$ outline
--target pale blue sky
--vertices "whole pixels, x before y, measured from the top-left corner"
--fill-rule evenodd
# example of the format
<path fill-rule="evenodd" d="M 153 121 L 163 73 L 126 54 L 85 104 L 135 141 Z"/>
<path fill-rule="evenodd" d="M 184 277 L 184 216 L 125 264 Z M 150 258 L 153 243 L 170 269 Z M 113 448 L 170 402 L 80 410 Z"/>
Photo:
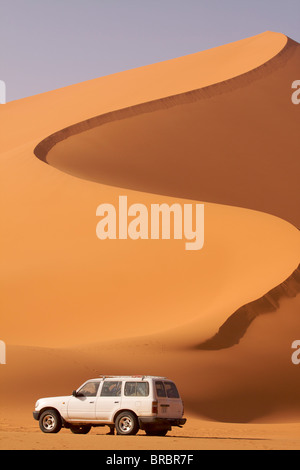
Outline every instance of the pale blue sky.
<path fill-rule="evenodd" d="M 267 30 L 282 32 L 300 43 L 300 0 L 0 0 L 0 78 L 6 82 L 7 92 L 7 102 L 94 78 L 200 51 L 258 34 Z"/>

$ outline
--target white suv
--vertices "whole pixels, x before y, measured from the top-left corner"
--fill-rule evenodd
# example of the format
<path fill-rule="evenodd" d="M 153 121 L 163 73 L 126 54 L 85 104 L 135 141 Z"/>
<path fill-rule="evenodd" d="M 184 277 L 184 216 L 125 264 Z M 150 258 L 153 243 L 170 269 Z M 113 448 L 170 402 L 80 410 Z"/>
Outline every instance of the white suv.
<path fill-rule="evenodd" d="M 164 436 L 174 426 L 183 426 L 187 420 L 183 418 L 184 409 L 182 401 L 174 382 L 164 377 L 144 376 L 101 376 L 100 378 L 92 379 L 87 381 L 69 396 L 38 399 L 33 416 L 39 423 L 41 430 L 46 433 L 58 433 L 62 427 L 68 428 L 75 434 L 87 434 L 92 427 L 109 425 L 112 434 L 115 428 L 118 435 L 135 435 L 140 428 L 149 435 Z"/>

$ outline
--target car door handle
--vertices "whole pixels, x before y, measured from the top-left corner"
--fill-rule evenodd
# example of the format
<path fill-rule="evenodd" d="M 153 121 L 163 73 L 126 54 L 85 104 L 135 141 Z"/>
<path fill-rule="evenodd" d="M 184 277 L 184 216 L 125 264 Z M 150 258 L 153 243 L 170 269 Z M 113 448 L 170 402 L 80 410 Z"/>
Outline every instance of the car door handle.
<path fill-rule="evenodd" d="M 119 401 L 115 401 L 114 403 L 119 403 Z"/>
<path fill-rule="evenodd" d="M 93 401 L 88 402 L 91 404 L 96 403 Z"/>

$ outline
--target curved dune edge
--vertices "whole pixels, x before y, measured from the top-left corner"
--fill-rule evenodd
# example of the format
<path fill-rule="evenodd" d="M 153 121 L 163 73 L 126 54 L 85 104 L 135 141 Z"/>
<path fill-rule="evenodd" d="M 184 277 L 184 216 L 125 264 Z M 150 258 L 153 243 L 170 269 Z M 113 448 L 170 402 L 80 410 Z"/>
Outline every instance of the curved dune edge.
<path fill-rule="evenodd" d="M 298 44 L 293 40 L 287 37 L 287 42 L 281 51 L 265 63 L 247 72 L 224 81 L 193 90 L 163 98 L 153 100 L 143 103 L 99 115 L 64 128 L 50 135 L 41 141 L 34 149 L 34 154 L 43 162 L 47 163 L 47 156 L 51 149 L 57 144 L 70 137 L 110 122 L 126 119 L 131 117 L 164 109 L 168 109 L 178 105 L 191 103 L 200 100 L 206 99 L 227 93 L 233 90 L 247 86 L 249 84 L 249 80 L 254 81 L 266 76 L 282 66 L 284 62 L 289 60 Z M 278 62 L 279 57 L 282 60 Z"/>
<path fill-rule="evenodd" d="M 169 109 L 179 105 L 193 103 L 197 101 L 209 99 L 245 87 L 249 85 L 249 81 L 254 82 L 263 78 L 264 80 L 277 69 L 283 68 L 285 64 L 293 56 L 295 49 L 299 47 L 298 43 L 288 38 L 285 46 L 278 54 L 262 65 L 241 75 L 219 83 L 198 89 L 156 100 L 151 101 L 97 116 L 69 127 L 63 129 L 51 135 L 38 144 L 34 151 L 35 155 L 41 160 L 51 165 L 53 163 L 47 159 L 49 153 L 53 147 L 68 138 L 98 127 L 104 124 L 116 121 L 120 121 L 128 118 L 161 110 Z M 228 318 L 219 331 L 217 335 L 199 346 L 199 349 L 222 349 L 238 343 L 255 317 L 259 315 L 269 308 L 268 303 L 268 293 L 263 298 L 245 305 Z M 272 289 L 271 293 L 276 296 Z M 100 182 L 106 184 L 105 180 Z M 232 331 L 226 333 L 227 329 Z M 69 173 L 72 174 L 72 168 Z M 82 179 L 88 179 L 82 176 Z"/>
<path fill-rule="evenodd" d="M 265 73 L 263 66 L 230 81 L 172 97 L 121 110 L 113 114 L 104 114 L 98 118 L 107 124 L 97 125 L 97 119 L 87 120 L 82 125 L 90 128 L 76 134 L 76 126 L 67 129 L 67 133 L 75 133 L 68 137 L 62 130 L 60 142 L 48 142 L 52 150 L 45 149 L 44 161 L 62 172 L 81 179 L 120 188 L 159 195 L 245 208 L 271 214 L 291 223 L 296 227 L 300 226 L 299 212 L 296 208 L 299 196 L 297 175 L 299 171 L 297 130 L 298 111 L 291 101 L 291 83 L 299 71 L 300 45 L 292 40 L 283 51 L 266 64 Z"/>
<path fill-rule="evenodd" d="M 243 306 L 233 313 L 221 327 L 216 335 L 204 342 L 196 346 L 196 349 L 203 350 L 219 350 L 229 348 L 239 343 L 251 324 L 258 316 L 270 313 L 275 313 L 278 309 L 280 305 L 280 301 L 284 298 L 296 297 L 300 292 L 300 264 L 295 271 L 282 283 L 271 290 L 263 296 L 258 299 Z"/>

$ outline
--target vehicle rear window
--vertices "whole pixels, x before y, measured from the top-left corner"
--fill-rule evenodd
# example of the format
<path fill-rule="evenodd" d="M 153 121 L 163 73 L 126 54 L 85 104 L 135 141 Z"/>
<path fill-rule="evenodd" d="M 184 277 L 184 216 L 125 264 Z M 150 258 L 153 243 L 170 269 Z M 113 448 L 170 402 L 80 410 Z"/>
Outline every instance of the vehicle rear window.
<path fill-rule="evenodd" d="M 126 382 L 125 385 L 125 390 L 124 392 L 125 396 L 148 396 L 149 394 L 149 383 L 147 382 Z"/>
<path fill-rule="evenodd" d="M 120 381 L 106 381 L 108 382 L 104 382 L 102 388 L 101 392 L 101 396 L 105 396 L 109 397 L 114 396 L 120 396 L 121 394 L 121 388 L 122 382 Z"/>
<path fill-rule="evenodd" d="M 172 382 L 164 382 L 165 388 L 167 395 L 168 398 L 180 398 L 178 391 L 175 384 Z"/>
<path fill-rule="evenodd" d="M 155 385 L 156 387 L 156 391 L 157 397 L 166 397 L 166 394 L 165 389 L 163 384 L 164 383 L 160 381 L 156 381 Z"/>

